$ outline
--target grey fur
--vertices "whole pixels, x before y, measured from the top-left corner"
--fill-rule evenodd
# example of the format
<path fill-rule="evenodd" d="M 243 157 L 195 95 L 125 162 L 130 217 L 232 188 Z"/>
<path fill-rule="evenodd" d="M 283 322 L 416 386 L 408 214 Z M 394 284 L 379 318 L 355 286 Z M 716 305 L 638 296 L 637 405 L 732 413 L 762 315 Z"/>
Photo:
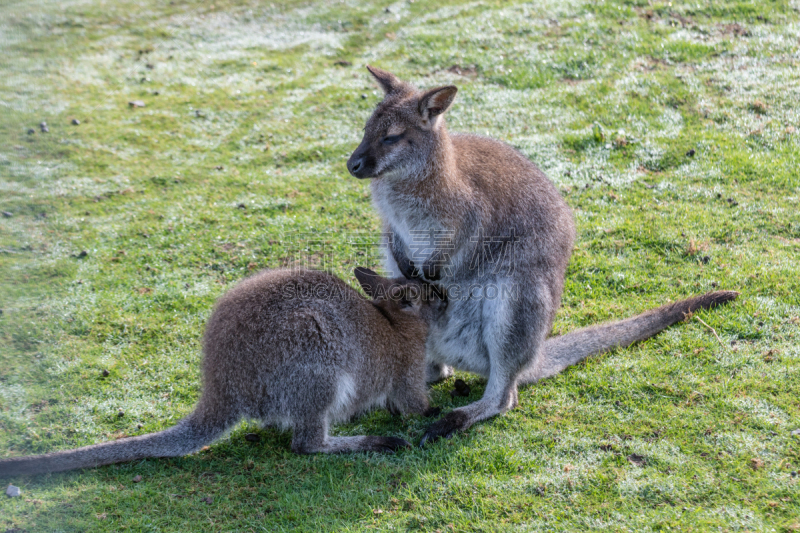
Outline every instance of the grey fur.
<path fill-rule="evenodd" d="M 534 383 L 542 379 L 556 375 L 565 368 L 574 364 L 589 356 L 601 353 L 615 347 L 625 347 L 637 342 L 651 337 L 671 325 L 688 318 L 697 310 L 709 309 L 736 299 L 739 293 L 732 291 L 715 291 L 663 306 L 624 320 L 580 329 L 561 336 L 551 337 L 545 341 L 544 356 L 538 359 L 535 364 L 524 371 L 519 380 L 520 384 Z"/>
<path fill-rule="evenodd" d="M 292 450 L 298 453 L 374 451 L 385 452 L 409 445 L 404 439 L 376 436 L 331 437 L 328 433 L 329 425 L 374 407 L 387 407 L 395 413 L 425 413 L 429 407 L 425 385 L 425 342 L 429 322 L 438 316 L 447 304 L 420 281 L 401 279 L 389 280 L 361 267 L 354 273 L 372 300 L 365 299 L 341 280 L 319 271 L 268 270 L 244 280 L 219 299 L 204 334 L 203 392 L 194 412 L 174 426 L 161 432 L 41 455 L 0 460 L 0 476 L 62 471 L 154 457 L 185 456 L 218 438 L 244 417 L 293 430 Z"/>
<path fill-rule="evenodd" d="M 702 297 L 614 324 L 581 330 L 564 336 L 548 339 L 564 286 L 564 278 L 576 234 L 571 210 L 546 175 L 518 151 L 499 141 L 476 135 L 447 133 L 443 115 L 458 91 L 453 85 L 421 91 L 378 68 L 368 67 L 386 94 L 366 124 L 363 140 L 348 160 L 348 170 L 357 178 L 371 178 L 372 198 L 388 236 L 386 265 L 391 272 L 422 277 L 446 288 L 449 304 L 443 318 L 431 327 L 427 348 L 429 382 L 446 377 L 454 367 L 484 376 L 488 380 L 483 399 L 455 410 L 432 425 L 423 438 L 423 443 L 467 428 L 477 421 L 502 413 L 517 405 L 517 386 L 550 376 L 590 355 L 648 337 L 683 317 L 672 311 L 702 308 L 734 298 L 736 293 Z M 472 289 L 498 291 L 494 297 L 485 292 L 476 296 Z"/>

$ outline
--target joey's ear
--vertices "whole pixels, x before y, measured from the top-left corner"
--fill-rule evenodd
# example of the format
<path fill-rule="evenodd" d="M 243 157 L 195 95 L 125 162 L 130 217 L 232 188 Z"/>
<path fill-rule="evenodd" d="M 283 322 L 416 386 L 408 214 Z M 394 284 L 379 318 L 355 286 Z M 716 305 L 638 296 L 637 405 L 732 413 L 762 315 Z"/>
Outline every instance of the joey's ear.
<path fill-rule="evenodd" d="M 378 274 L 371 270 L 363 267 L 358 267 L 354 270 L 354 274 L 365 292 L 372 298 L 382 295 L 386 295 L 388 289 L 391 284 L 391 281 L 378 275 Z"/>
<path fill-rule="evenodd" d="M 457 92 L 457 87 L 453 86 L 445 86 L 432 89 L 426 92 L 420 97 L 419 104 L 419 111 L 423 119 L 431 119 L 445 112 L 452 103 Z"/>
<path fill-rule="evenodd" d="M 397 77 L 390 73 L 379 68 L 367 65 L 366 67 L 372 75 L 381 86 L 385 94 L 388 95 L 397 92 L 403 88 L 404 84 Z"/>

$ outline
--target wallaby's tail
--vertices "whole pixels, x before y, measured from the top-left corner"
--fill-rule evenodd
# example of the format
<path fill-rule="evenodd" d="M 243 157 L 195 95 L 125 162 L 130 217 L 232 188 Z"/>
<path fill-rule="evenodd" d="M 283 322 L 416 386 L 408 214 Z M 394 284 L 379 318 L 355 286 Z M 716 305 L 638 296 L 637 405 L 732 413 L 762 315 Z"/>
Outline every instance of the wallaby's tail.
<path fill-rule="evenodd" d="M 122 439 L 59 452 L 0 460 L 0 477 L 24 474 L 35 474 L 93 467 L 151 457 L 170 457 L 188 454 L 211 442 L 225 432 L 235 420 L 205 416 L 198 409 L 175 426 L 160 432 Z"/>
<path fill-rule="evenodd" d="M 625 347 L 635 342 L 649 338 L 669 326 L 684 319 L 691 313 L 700 309 L 708 309 L 735 299 L 740 293 L 732 291 L 717 291 L 698 296 L 660 307 L 627 319 L 585 328 L 546 340 L 542 354 L 532 366 L 524 371 L 518 383 L 522 384 L 531 383 L 557 374 L 567 367 L 576 363 L 589 356 L 601 353 L 615 347 Z"/>

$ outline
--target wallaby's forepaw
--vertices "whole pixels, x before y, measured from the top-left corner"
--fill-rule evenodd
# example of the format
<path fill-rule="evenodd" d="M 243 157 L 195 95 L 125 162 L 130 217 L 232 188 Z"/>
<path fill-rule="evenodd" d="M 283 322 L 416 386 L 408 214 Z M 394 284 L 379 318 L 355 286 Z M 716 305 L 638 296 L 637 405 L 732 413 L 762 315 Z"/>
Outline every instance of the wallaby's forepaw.
<path fill-rule="evenodd" d="M 466 429 L 469 425 L 468 416 L 463 411 L 455 410 L 449 413 L 445 416 L 432 424 L 423 436 L 420 442 L 420 447 L 424 447 L 429 442 L 434 442 L 442 438 L 449 438 L 456 432 Z"/>
<path fill-rule="evenodd" d="M 404 260 L 396 261 L 399 268 L 403 276 L 407 279 L 419 279 L 422 273 L 421 272 L 412 261 L 408 260 L 402 261 Z"/>

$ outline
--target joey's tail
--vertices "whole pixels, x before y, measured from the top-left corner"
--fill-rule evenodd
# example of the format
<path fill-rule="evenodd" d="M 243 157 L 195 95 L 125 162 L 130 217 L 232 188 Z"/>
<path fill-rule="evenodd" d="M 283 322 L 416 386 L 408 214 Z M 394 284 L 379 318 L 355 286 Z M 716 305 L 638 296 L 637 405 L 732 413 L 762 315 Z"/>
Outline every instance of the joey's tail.
<path fill-rule="evenodd" d="M 93 467 L 151 457 L 170 457 L 188 454 L 211 442 L 225 432 L 235 420 L 230 418 L 204 415 L 199 409 L 180 421 L 177 425 L 163 431 L 79 448 L 40 455 L 27 456 L 0 460 L 0 478 L 15 475 L 54 472 Z"/>
<path fill-rule="evenodd" d="M 708 309 L 735 299 L 740 293 L 731 291 L 716 291 L 657 308 L 627 319 L 585 328 L 560 336 L 547 339 L 543 349 L 543 353 L 533 365 L 524 371 L 518 383 L 522 384 L 531 383 L 557 374 L 567 367 L 576 363 L 589 356 L 601 353 L 615 347 L 625 347 L 635 342 L 649 338 L 671 325 L 684 319 L 692 312 L 702 309 Z"/>

